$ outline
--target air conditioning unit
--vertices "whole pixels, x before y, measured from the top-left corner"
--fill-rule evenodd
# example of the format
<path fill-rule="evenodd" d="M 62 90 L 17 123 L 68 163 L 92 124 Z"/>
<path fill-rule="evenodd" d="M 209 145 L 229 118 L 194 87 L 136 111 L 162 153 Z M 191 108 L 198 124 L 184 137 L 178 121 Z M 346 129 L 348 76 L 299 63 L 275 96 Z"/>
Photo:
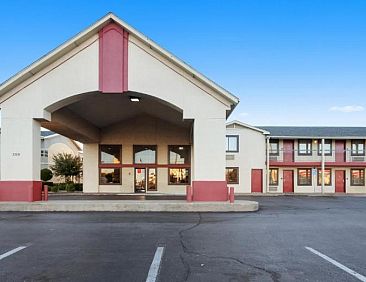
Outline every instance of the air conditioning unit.
<path fill-rule="evenodd" d="M 226 160 L 235 160 L 235 155 L 226 155 Z"/>
<path fill-rule="evenodd" d="M 269 156 L 269 160 L 272 161 L 277 161 L 278 160 L 278 156 Z"/>
<path fill-rule="evenodd" d="M 361 162 L 365 161 L 365 157 L 363 156 L 353 156 L 352 158 L 352 162 Z"/>

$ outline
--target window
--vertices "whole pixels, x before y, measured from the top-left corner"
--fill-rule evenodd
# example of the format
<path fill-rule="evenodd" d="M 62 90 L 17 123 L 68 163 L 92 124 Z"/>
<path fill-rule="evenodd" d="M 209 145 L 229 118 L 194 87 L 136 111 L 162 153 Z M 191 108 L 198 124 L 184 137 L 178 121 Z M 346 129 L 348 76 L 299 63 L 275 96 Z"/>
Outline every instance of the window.
<path fill-rule="evenodd" d="M 331 169 L 324 169 L 324 185 L 329 186 L 330 186 L 332 181 L 331 180 Z M 319 168 L 317 172 L 318 178 L 318 186 L 321 186 L 322 182 L 322 170 L 320 169 Z"/>
<path fill-rule="evenodd" d="M 101 168 L 100 171 L 100 183 L 101 185 L 110 184 L 121 184 L 121 169 L 119 168 Z"/>
<path fill-rule="evenodd" d="M 48 150 L 44 149 L 42 150 L 41 151 L 41 157 L 48 157 Z"/>
<path fill-rule="evenodd" d="M 302 169 L 298 169 L 297 181 L 299 186 L 311 186 L 312 184 L 312 169 L 310 168 L 300 168 Z"/>
<path fill-rule="evenodd" d="M 365 145 L 364 140 L 352 140 L 351 145 L 351 155 L 354 156 L 364 156 L 365 154 Z"/>
<path fill-rule="evenodd" d="M 269 155 L 272 156 L 278 156 L 279 154 L 279 140 L 277 139 L 270 139 L 269 144 Z"/>
<path fill-rule="evenodd" d="M 157 146 L 155 145 L 135 145 L 133 146 L 134 154 L 134 163 L 137 164 L 155 164 L 156 162 Z"/>
<path fill-rule="evenodd" d="M 188 185 L 190 182 L 190 169 L 188 168 L 169 168 L 169 184 L 172 185 Z"/>
<path fill-rule="evenodd" d="M 115 184 L 113 185 L 121 184 L 121 157 L 122 145 L 100 145 L 99 150 L 100 168 L 99 181 L 100 185 L 106 185 Z"/>
<path fill-rule="evenodd" d="M 191 153 L 189 145 L 168 145 L 168 160 L 170 165 L 177 165 L 177 167 L 170 167 L 168 171 L 169 177 L 169 185 L 188 185 L 190 182 L 190 155 Z M 181 165 L 186 165 L 189 167 L 178 167 L 178 165 L 183 166 Z"/>
<path fill-rule="evenodd" d="M 324 155 L 327 156 L 331 156 L 332 154 L 332 140 L 324 140 Z M 322 154 L 322 140 L 318 140 L 318 155 L 321 156 Z"/>
<path fill-rule="evenodd" d="M 226 180 L 228 184 L 239 184 L 239 168 L 237 167 L 227 167 L 226 170 Z"/>
<path fill-rule="evenodd" d="M 312 155 L 312 140 L 308 139 L 304 139 L 302 140 L 298 140 L 298 155 Z"/>
<path fill-rule="evenodd" d="M 176 145 L 170 145 L 169 147 L 168 145 L 169 157 L 169 164 L 190 164 L 190 146 Z"/>
<path fill-rule="evenodd" d="M 100 163 L 103 164 L 120 164 L 121 162 L 121 145 L 100 145 Z"/>
<path fill-rule="evenodd" d="M 351 169 L 351 186 L 364 186 L 365 184 L 365 178 L 364 169 Z"/>
<path fill-rule="evenodd" d="M 239 152 L 239 136 L 237 135 L 226 135 L 226 152 Z"/>
<path fill-rule="evenodd" d="M 276 186 L 278 185 L 278 170 L 277 168 L 275 169 L 269 169 L 269 185 Z"/>

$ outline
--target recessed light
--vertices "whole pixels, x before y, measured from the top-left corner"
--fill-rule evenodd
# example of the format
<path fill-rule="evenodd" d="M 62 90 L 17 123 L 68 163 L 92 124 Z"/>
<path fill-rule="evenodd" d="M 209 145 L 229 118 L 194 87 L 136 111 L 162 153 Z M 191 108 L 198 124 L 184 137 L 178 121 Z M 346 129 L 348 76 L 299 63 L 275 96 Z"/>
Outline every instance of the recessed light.
<path fill-rule="evenodd" d="M 140 102 L 140 98 L 138 97 L 133 97 L 131 96 L 129 97 L 131 102 Z"/>

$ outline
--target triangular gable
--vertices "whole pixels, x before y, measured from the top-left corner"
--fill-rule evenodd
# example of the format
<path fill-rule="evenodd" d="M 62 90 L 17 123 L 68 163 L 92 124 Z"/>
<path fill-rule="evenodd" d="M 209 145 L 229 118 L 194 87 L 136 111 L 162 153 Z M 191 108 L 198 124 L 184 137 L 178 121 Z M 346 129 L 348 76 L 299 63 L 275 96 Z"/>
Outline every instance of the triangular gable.
<path fill-rule="evenodd" d="M 120 25 L 123 29 L 137 38 L 146 44 L 152 49 L 186 72 L 224 98 L 231 106 L 232 111 L 240 100 L 235 96 L 206 77 L 161 47 L 144 35 L 120 19 L 112 13 L 108 13 L 108 14 L 89 27 L 58 47 L 36 61 L 0 85 L 0 97 L 9 91 L 14 88 L 57 60 L 88 39 L 102 30 L 106 26 L 114 22 Z"/>
<path fill-rule="evenodd" d="M 241 127 L 253 130 L 259 132 L 263 133 L 264 135 L 268 135 L 271 133 L 267 131 L 250 125 L 236 120 L 235 120 L 227 123 L 226 122 L 226 127 L 228 128 L 232 128 Z"/>

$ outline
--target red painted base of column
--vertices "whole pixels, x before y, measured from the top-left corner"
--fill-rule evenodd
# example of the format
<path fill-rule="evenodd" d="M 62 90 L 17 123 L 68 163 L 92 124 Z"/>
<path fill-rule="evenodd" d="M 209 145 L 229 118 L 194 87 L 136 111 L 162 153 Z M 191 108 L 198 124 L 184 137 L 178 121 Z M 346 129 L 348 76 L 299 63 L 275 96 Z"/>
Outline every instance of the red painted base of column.
<path fill-rule="evenodd" d="M 0 201 L 25 201 L 29 202 L 36 201 L 42 201 L 42 181 L 0 181 Z"/>
<path fill-rule="evenodd" d="M 226 181 L 193 181 L 192 183 L 193 195 L 192 200 L 195 201 L 228 201 L 228 189 Z"/>

